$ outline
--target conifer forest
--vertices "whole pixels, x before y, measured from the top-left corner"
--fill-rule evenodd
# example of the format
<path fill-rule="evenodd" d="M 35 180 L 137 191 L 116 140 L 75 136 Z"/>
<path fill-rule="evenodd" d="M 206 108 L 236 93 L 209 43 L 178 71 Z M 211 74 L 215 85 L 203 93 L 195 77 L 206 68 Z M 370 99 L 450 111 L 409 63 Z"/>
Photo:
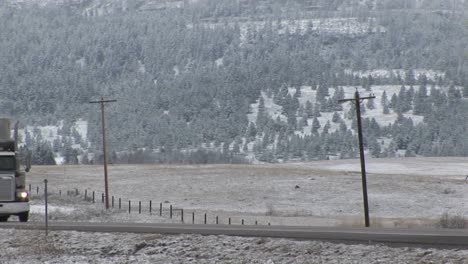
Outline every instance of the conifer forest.
<path fill-rule="evenodd" d="M 375 99 L 361 102 L 366 155 L 371 157 L 422 156 L 468 156 L 468 11 L 468 0 L 266 0 L 124 1 L 88 0 L 51 3 L 44 5 L 8 0 L 0 4 L 0 114 L 21 121 L 23 150 L 31 151 L 35 164 L 54 164 L 58 156 L 64 157 L 64 163 L 102 162 L 101 115 L 99 107 L 88 102 L 102 98 L 118 100 L 106 105 L 107 142 L 112 163 L 212 163 L 285 162 L 289 160 L 345 159 L 359 157 L 356 130 L 356 115 L 352 104 L 337 102 L 353 95 L 357 89 L 362 96 L 375 95 Z M 87 122 L 86 137 L 79 133 L 74 125 L 79 119 Z M 39 131 L 46 126 L 58 127 L 57 135 L 51 136 Z"/>

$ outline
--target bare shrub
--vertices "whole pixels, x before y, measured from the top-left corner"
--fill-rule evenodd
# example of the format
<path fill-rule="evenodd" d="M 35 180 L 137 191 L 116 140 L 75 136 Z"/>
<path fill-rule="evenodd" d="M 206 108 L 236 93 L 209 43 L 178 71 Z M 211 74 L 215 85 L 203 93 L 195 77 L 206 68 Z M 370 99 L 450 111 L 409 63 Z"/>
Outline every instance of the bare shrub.
<path fill-rule="evenodd" d="M 443 194 L 452 194 L 456 193 L 456 190 L 454 190 L 450 188 L 446 188 L 443 190 Z"/>
<path fill-rule="evenodd" d="M 270 203 L 269 202 L 266 206 L 266 209 L 265 216 L 273 216 L 275 213 L 275 209 L 274 209 L 272 204 Z"/>
<path fill-rule="evenodd" d="M 437 227 L 441 228 L 458 229 L 462 229 L 466 228 L 466 220 L 463 214 L 458 213 L 454 215 L 452 215 L 447 212 L 444 212 L 436 224 Z"/>

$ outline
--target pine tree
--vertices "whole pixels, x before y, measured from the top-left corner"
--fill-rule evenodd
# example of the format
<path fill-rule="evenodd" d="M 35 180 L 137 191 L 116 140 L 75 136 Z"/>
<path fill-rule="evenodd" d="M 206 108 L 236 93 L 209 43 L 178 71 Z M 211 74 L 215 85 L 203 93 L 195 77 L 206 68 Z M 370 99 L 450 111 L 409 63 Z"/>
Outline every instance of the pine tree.
<path fill-rule="evenodd" d="M 263 97 L 264 96 L 260 96 L 258 110 L 256 121 L 257 127 L 261 130 L 263 130 L 264 127 L 266 122 L 267 116 L 267 114 L 265 110 L 265 105 Z"/>
<path fill-rule="evenodd" d="M 314 117 L 321 117 L 321 111 L 320 113 L 321 105 L 318 103 L 316 103 L 314 110 L 313 118 Z"/>
<path fill-rule="evenodd" d="M 334 123 L 338 123 L 341 119 L 340 114 L 339 116 L 338 112 L 334 112 L 333 116 L 332 117 L 332 122 Z"/>
<path fill-rule="evenodd" d="M 302 95 L 301 91 L 301 87 L 299 86 L 297 86 L 295 90 L 295 92 L 294 97 L 296 98 L 300 98 Z"/>
<path fill-rule="evenodd" d="M 318 134 L 318 130 L 319 130 L 321 126 L 319 121 L 318 118 L 315 117 L 313 120 L 312 125 L 311 132 L 314 134 Z"/>
<path fill-rule="evenodd" d="M 308 126 L 308 119 L 306 115 L 304 115 L 300 120 L 298 125 L 298 129 L 303 130 L 304 127 Z"/>
<path fill-rule="evenodd" d="M 405 105 L 407 110 L 405 111 L 408 111 L 412 109 L 412 105 L 414 100 L 415 90 L 413 86 L 409 86 L 411 87 L 407 90 L 405 98 Z"/>
<path fill-rule="evenodd" d="M 344 91 L 342 87 L 340 87 L 335 89 L 335 92 L 331 100 L 332 100 L 333 109 L 329 110 L 332 111 L 332 110 L 336 111 L 341 111 L 343 110 L 343 106 L 339 101 L 343 99 L 344 99 Z"/>
<path fill-rule="evenodd" d="M 415 85 L 416 82 L 414 72 L 413 70 L 408 70 L 407 72 L 406 70 L 405 77 L 405 83 L 408 85 Z"/>
<path fill-rule="evenodd" d="M 329 94 L 328 87 L 326 85 L 322 84 L 320 84 L 317 89 L 316 97 L 316 101 L 320 103 L 324 102 L 324 100 Z"/>
<path fill-rule="evenodd" d="M 389 114 L 389 108 L 387 95 L 385 90 L 382 95 L 381 102 L 383 109 L 383 114 Z"/>
<path fill-rule="evenodd" d="M 393 94 L 390 101 L 389 107 L 393 109 L 395 112 L 399 110 L 397 106 L 398 106 L 398 98 L 396 94 Z"/>
<path fill-rule="evenodd" d="M 297 120 L 296 116 L 294 112 L 290 112 L 287 114 L 288 132 L 290 133 L 294 132 L 297 128 Z"/>
<path fill-rule="evenodd" d="M 250 140 L 250 141 L 254 140 L 257 134 L 257 130 L 255 124 L 252 122 L 250 122 L 249 125 L 247 132 L 247 136 Z"/>
<path fill-rule="evenodd" d="M 285 102 L 288 95 L 289 94 L 288 87 L 286 84 L 282 84 L 278 93 L 275 95 L 274 100 L 275 103 L 284 107 Z"/>
<path fill-rule="evenodd" d="M 426 75 L 424 74 L 420 74 L 418 77 L 418 82 L 420 86 L 427 86 L 428 82 L 428 79 Z"/>
<path fill-rule="evenodd" d="M 371 140 L 370 144 L 370 148 L 372 156 L 376 158 L 380 157 L 381 153 L 381 147 L 378 141 L 375 138 Z"/>
<path fill-rule="evenodd" d="M 308 118 L 314 117 L 313 116 L 313 107 L 312 103 L 308 100 L 307 102 L 306 100 L 305 109 L 305 113 L 306 113 Z"/>
<path fill-rule="evenodd" d="M 414 102 L 413 113 L 416 115 L 421 115 L 427 113 L 429 113 L 430 109 L 430 106 L 427 97 L 427 90 L 426 86 L 420 86 L 419 90 L 415 94 L 414 98 Z"/>
<path fill-rule="evenodd" d="M 366 105 L 366 107 L 370 110 L 375 109 L 374 100 L 375 99 L 368 99 Z M 370 94 L 369 96 L 371 96 Z"/>
<path fill-rule="evenodd" d="M 327 122 L 324 127 L 322 133 L 322 135 L 328 135 L 329 133 L 329 131 L 331 127 L 330 121 L 328 119 Z"/>

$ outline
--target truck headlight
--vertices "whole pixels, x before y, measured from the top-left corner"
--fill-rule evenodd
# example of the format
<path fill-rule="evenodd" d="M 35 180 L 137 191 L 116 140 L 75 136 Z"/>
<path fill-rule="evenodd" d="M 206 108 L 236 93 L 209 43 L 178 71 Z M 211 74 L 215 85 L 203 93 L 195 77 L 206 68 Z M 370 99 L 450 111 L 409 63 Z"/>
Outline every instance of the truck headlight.
<path fill-rule="evenodd" d="M 24 191 L 19 192 L 17 194 L 18 198 L 23 199 L 23 200 L 27 199 L 29 195 L 28 192 Z"/>

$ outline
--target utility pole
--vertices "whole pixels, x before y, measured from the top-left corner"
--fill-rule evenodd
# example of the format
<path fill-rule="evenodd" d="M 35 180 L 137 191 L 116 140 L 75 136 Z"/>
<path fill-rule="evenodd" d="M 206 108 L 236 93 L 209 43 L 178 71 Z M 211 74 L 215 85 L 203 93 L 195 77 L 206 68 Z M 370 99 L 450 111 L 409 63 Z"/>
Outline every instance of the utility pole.
<path fill-rule="evenodd" d="M 360 155 L 361 170 L 362 178 L 363 201 L 364 203 L 365 227 L 369 227 L 370 226 L 368 201 L 367 188 L 366 172 L 364 151 L 363 140 L 362 126 L 361 117 L 361 111 L 360 104 L 362 100 L 370 99 L 374 99 L 375 96 L 364 97 L 360 97 L 359 92 L 356 90 L 354 98 L 348 99 L 339 100 L 340 103 L 349 101 L 353 102 L 356 108 L 356 113 L 358 132 L 358 136 Z"/>
<path fill-rule="evenodd" d="M 106 209 L 109 209 L 109 199 L 108 182 L 107 161 L 106 150 L 106 146 L 105 125 L 104 103 L 115 102 L 118 100 L 104 100 L 102 96 L 99 101 L 91 101 L 88 103 L 99 103 L 101 107 L 102 128 L 102 133 L 103 149 L 104 169 L 104 175 L 105 195 L 105 205 Z"/>

